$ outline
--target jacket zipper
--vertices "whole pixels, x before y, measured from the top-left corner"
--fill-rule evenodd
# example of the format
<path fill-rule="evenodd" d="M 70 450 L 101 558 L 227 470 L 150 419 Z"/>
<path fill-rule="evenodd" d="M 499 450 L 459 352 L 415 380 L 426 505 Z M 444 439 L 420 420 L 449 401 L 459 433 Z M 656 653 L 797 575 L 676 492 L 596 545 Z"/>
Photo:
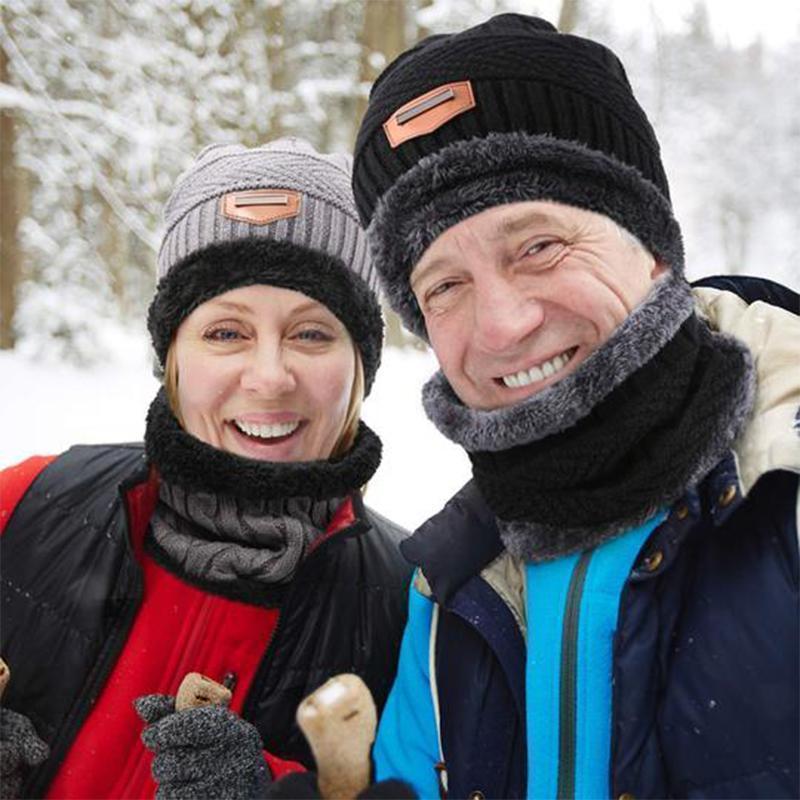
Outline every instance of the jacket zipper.
<path fill-rule="evenodd" d="M 578 642 L 580 607 L 586 576 L 591 558 L 591 551 L 582 553 L 573 570 L 568 588 L 562 632 L 560 668 L 559 717 L 559 749 L 557 795 L 560 800 L 571 800 L 575 794 L 575 783 L 577 696 Z"/>
<path fill-rule="evenodd" d="M 248 721 L 254 721 L 254 707 L 261 695 L 264 683 L 268 676 L 271 664 L 271 654 L 280 640 L 280 635 L 286 615 L 283 610 L 288 607 L 294 596 L 297 582 L 293 579 L 288 585 L 286 593 L 277 606 L 278 612 L 278 621 L 270 636 L 259 664 L 250 686 L 242 708 L 241 716 Z M 356 517 L 352 524 L 338 531 L 333 535 L 321 542 L 301 563 L 300 570 L 304 569 L 312 559 L 320 557 L 320 553 L 324 553 L 331 542 L 337 541 L 341 534 L 352 534 L 370 528 L 362 519 Z"/>

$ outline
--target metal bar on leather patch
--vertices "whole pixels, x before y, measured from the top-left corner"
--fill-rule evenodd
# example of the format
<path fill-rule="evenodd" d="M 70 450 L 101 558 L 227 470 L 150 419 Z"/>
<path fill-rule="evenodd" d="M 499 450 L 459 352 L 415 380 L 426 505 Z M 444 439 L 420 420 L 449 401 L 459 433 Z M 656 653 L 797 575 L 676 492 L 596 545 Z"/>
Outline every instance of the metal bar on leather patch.
<path fill-rule="evenodd" d="M 277 194 L 265 193 L 263 194 L 253 194 L 246 196 L 236 196 L 234 200 L 235 207 L 256 206 L 289 205 L 289 196 L 285 194 Z"/>
<path fill-rule="evenodd" d="M 220 213 L 225 217 L 253 225 L 262 225 L 269 224 L 278 220 L 291 218 L 299 215 L 301 203 L 301 192 L 277 187 L 276 188 L 248 190 L 230 193 L 221 197 Z"/>
<path fill-rule="evenodd" d="M 442 92 L 427 99 L 407 110 L 396 115 L 395 119 L 398 125 L 403 125 L 427 111 L 455 98 L 456 95 L 452 88 L 447 88 Z"/>
<path fill-rule="evenodd" d="M 412 139 L 429 134 L 441 127 L 454 118 L 474 108 L 476 103 L 470 80 L 464 80 L 443 84 L 410 100 L 395 110 L 383 124 L 383 129 L 391 147 L 395 148 Z"/>

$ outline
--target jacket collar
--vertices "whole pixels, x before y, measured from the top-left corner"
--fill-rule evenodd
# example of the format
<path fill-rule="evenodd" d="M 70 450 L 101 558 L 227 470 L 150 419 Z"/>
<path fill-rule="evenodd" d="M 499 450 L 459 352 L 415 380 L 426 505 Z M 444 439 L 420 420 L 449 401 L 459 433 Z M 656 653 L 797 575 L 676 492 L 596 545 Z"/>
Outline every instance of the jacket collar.
<path fill-rule="evenodd" d="M 433 595 L 440 604 L 447 605 L 457 590 L 471 577 L 477 574 L 504 551 L 494 516 L 482 497 L 475 483 L 471 480 L 447 503 L 443 510 L 428 520 L 410 537 L 400 544 L 401 552 L 407 560 L 422 570 Z"/>
<path fill-rule="evenodd" d="M 695 287 L 694 293 L 697 312 L 717 331 L 736 337 L 750 349 L 756 370 L 756 393 L 752 419 L 733 447 L 740 494 L 747 495 L 760 477 L 768 472 L 782 469 L 800 473 L 800 372 L 797 368 L 797 343 L 800 339 L 800 317 L 788 310 L 759 300 L 750 303 L 732 292 L 708 287 Z"/>

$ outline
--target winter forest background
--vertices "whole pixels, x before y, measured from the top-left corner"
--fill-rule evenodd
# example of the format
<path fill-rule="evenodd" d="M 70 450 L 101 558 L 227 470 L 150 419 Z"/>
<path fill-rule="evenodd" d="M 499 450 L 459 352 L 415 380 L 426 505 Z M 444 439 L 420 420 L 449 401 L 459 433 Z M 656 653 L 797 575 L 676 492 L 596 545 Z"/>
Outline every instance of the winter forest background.
<path fill-rule="evenodd" d="M 615 0 L 108 0 L 0 0 L 0 468 L 36 452 L 56 453 L 73 443 L 141 439 L 145 411 L 157 385 L 151 376 L 144 316 L 153 288 L 161 209 L 177 176 L 206 143 L 239 141 L 251 146 L 282 135 L 301 135 L 323 150 L 350 151 L 372 81 L 389 59 L 427 34 L 462 29 L 502 10 L 542 14 L 563 29 L 602 40 L 618 53 L 660 139 L 676 212 L 685 233 L 689 277 L 718 273 L 760 274 L 800 289 L 800 13 L 794 3 L 634 2 Z M 406 525 L 417 525 L 469 476 L 466 458 L 423 418 L 418 399 L 420 385 L 435 368 L 434 359 L 389 319 L 385 363 L 364 415 L 385 441 L 384 464 L 370 486 L 367 502 Z M 747 5 L 750 16 L 726 27 Z"/>

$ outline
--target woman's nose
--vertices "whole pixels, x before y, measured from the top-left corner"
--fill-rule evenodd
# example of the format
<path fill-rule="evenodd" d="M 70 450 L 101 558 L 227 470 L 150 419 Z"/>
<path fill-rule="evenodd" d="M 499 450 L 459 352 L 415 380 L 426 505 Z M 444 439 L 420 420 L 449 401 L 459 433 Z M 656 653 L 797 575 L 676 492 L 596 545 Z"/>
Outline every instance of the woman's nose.
<path fill-rule="evenodd" d="M 486 352 L 503 353 L 514 347 L 541 326 L 544 320 L 544 309 L 540 300 L 529 292 L 524 292 L 509 279 L 499 278 L 484 286 L 476 286 L 474 301 L 474 317 L 473 338 L 478 347 Z"/>
<path fill-rule="evenodd" d="M 296 385 L 295 377 L 281 348 L 274 346 L 258 346 L 249 353 L 247 362 L 243 368 L 241 378 L 242 388 L 248 391 L 256 392 L 270 396 L 277 396 L 292 391 Z"/>

